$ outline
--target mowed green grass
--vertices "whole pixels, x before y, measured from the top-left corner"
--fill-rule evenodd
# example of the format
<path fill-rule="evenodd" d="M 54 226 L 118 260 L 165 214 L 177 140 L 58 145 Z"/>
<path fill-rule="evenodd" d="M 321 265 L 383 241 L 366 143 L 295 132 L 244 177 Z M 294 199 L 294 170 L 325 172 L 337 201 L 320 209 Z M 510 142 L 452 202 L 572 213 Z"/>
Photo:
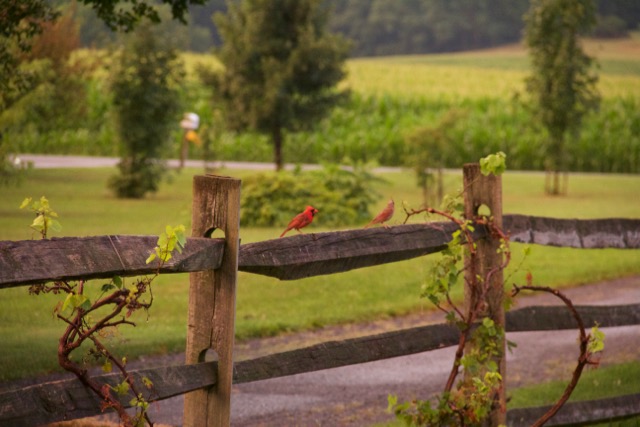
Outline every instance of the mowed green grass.
<path fill-rule="evenodd" d="M 584 401 L 624 395 L 640 393 L 640 361 L 634 361 L 593 369 L 586 369 L 582 374 L 579 382 L 568 401 Z M 509 408 L 531 407 L 551 405 L 561 396 L 569 381 L 568 379 L 556 380 L 530 386 L 514 389 L 509 392 L 510 401 L 508 403 Z"/>
<path fill-rule="evenodd" d="M 418 296 L 430 265 L 438 254 L 417 259 L 338 274 L 285 282 L 240 272 L 238 283 L 236 334 L 239 339 L 273 335 L 285 332 L 312 329 L 332 324 L 364 321 L 432 309 L 428 302 Z M 38 238 L 29 228 L 33 214 L 17 209 L 24 197 L 45 195 L 59 214 L 64 229 L 51 237 L 115 234 L 158 234 L 168 225 L 183 224 L 189 228 L 191 221 L 192 176 L 200 170 L 187 169 L 162 184 L 159 192 L 143 200 L 119 200 L 107 191 L 106 182 L 115 169 L 32 170 L 21 186 L 3 188 L 0 204 L 0 240 L 17 240 Z M 569 181 L 569 195 L 565 197 L 546 196 L 543 190 L 544 174 L 509 171 L 503 178 L 504 212 L 569 218 L 640 217 L 640 176 L 572 174 Z M 25 287 L 1 290 L 3 306 L 0 312 L 0 377 L 2 381 L 55 370 L 57 340 L 65 326 L 52 315 L 59 296 L 29 296 Z M 118 353 L 133 358 L 138 355 L 184 351 L 188 300 L 188 275 L 167 275 L 159 278 L 154 287 L 155 300 L 149 316 L 141 315 L 135 328 L 123 328 L 112 344 Z M 524 268 L 508 282 L 520 281 L 527 270 L 532 272 L 536 283 L 557 286 L 575 286 L 603 279 L 640 274 L 640 250 L 583 250 L 534 246 Z M 420 207 L 421 197 L 410 172 L 381 174 L 386 181 L 377 188 L 382 196 L 374 210 L 382 209 L 388 197 L 394 197 L 398 207 L 404 202 L 408 207 Z M 243 243 L 278 238 L 279 228 L 243 228 L 240 235 Z M 450 171 L 445 176 L 447 192 L 456 192 L 460 189 L 461 171 Z M 329 231 L 323 224 L 321 213 L 306 232 Z M 254 172 L 221 169 L 220 174 L 241 178 Z M 521 260 L 522 245 L 513 245 L 515 267 Z M 404 221 L 403 211 L 399 208 L 391 224 L 397 225 Z M 411 221 L 425 221 L 425 217 L 414 217 Z M 458 299 L 461 295 L 461 286 L 455 292 Z"/>

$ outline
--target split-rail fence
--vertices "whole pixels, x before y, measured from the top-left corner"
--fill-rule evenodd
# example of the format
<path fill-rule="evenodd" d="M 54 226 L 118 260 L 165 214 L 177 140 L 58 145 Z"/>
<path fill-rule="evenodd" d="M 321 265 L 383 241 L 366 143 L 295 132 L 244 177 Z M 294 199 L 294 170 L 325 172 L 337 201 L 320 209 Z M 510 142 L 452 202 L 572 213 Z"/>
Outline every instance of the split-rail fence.
<path fill-rule="evenodd" d="M 153 382 L 155 401 L 185 394 L 184 426 L 222 426 L 230 424 L 230 385 L 361 363 L 429 351 L 458 344 L 459 330 L 447 324 L 429 325 L 340 341 L 334 341 L 233 363 L 236 279 L 238 270 L 288 280 L 335 273 L 413 258 L 441 251 L 445 248 L 457 226 L 452 221 L 296 235 L 291 237 L 241 245 L 239 235 L 240 181 L 232 178 L 208 175 L 193 177 L 192 237 L 188 238 L 185 250 L 161 267 L 161 273 L 190 273 L 189 312 L 187 330 L 186 361 L 184 365 L 144 369 L 132 372 L 137 382 L 146 377 Z M 134 276 L 154 273 L 157 267 L 145 263 L 148 253 L 156 244 L 156 236 L 105 235 L 92 237 L 0 242 L 0 289 L 49 281 Z M 500 177 L 481 175 L 477 163 L 464 166 L 466 216 L 473 215 L 484 204 L 513 242 L 580 248 L 640 249 L 640 219 L 611 219 L 577 220 L 502 214 Z M 101 414 L 99 399 L 76 378 L 34 385 L 0 394 L 0 426 L 32 426 Z M 640 393 L 595 401 L 567 403 L 546 425 L 582 425 L 631 417 L 640 414 Z M 552 307 L 529 307 L 509 312 L 501 319 L 507 332 L 570 329 L 577 325 L 565 307 Z M 602 327 L 640 324 L 640 304 L 616 306 L 582 306 L 577 308 L 586 324 L 598 323 Z M 528 426 L 549 408 L 538 407 L 509 410 L 505 417 L 509 426 Z M 479 242 L 495 240 L 483 226 L 477 226 L 474 233 Z M 115 385 L 120 381 L 117 374 L 104 374 L 99 380 Z M 205 362 L 205 354 L 212 349 L 217 353 L 217 361 Z M 210 238 L 215 229 L 223 230 L 224 238 Z"/>

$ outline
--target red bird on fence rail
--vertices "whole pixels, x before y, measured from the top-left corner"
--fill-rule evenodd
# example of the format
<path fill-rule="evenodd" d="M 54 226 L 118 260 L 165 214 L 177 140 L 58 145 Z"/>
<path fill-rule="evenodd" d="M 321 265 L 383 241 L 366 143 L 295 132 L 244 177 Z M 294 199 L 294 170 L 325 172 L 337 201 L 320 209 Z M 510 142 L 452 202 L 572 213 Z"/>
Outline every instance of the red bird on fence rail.
<path fill-rule="evenodd" d="M 311 206 L 307 206 L 303 212 L 295 216 L 290 222 L 287 227 L 279 237 L 283 237 L 289 230 L 294 229 L 301 233 L 300 229 L 312 223 L 314 217 L 319 211 Z"/>
<path fill-rule="evenodd" d="M 381 224 L 386 228 L 390 227 L 383 223 L 389 221 L 392 217 L 394 213 L 394 201 L 391 199 L 383 210 L 368 224 L 363 228 L 367 228 L 375 224 Z"/>

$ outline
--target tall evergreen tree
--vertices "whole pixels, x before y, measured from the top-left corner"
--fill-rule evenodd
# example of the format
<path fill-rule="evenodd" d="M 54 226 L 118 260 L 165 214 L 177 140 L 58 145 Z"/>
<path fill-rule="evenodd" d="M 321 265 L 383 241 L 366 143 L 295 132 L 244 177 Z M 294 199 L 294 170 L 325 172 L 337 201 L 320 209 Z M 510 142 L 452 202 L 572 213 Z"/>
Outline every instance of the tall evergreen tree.
<path fill-rule="evenodd" d="M 532 0 L 531 6 L 525 18 L 526 25 L 525 42 L 528 47 L 532 65 L 532 74 L 527 80 L 527 90 L 532 97 L 536 119 L 548 131 L 547 170 L 553 177 L 553 183 L 545 188 L 549 194 L 560 194 L 559 173 L 566 170 L 567 157 L 566 142 L 577 136 L 583 117 L 591 110 L 597 108 L 600 98 L 596 87 L 598 76 L 593 70 L 594 60 L 584 53 L 580 44 L 580 37 L 593 27 L 596 19 L 594 0 Z"/>
<path fill-rule="evenodd" d="M 344 64 L 348 53 L 348 46 L 345 40 L 327 32 L 328 9 L 322 7 L 322 0 L 244 0 L 239 4 L 230 2 L 227 14 L 216 14 L 215 21 L 223 41 L 219 56 L 225 70 L 214 79 L 216 101 L 224 107 L 227 125 L 234 130 L 252 130 L 268 135 L 273 143 L 275 168 L 280 170 L 283 164 L 282 147 L 286 131 L 296 131 L 313 126 L 347 95 L 346 91 L 339 90 L 336 86 L 345 76 Z"/>
<path fill-rule="evenodd" d="M 116 119 L 121 150 L 120 174 L 112 177 L 109 184 L 119 197 L 140 198 L 149 192 L 156 192 L 165 168 L 161 159 L 167 148 L 171 131 L 178 121 L 180 106 L 178 88 L 184 76 L 182 65 L 177 58 L 177 52 L 172 48 L 166 34 L 164 38 L 148 24 L 141 24 L 129 38 L 127 45 L 121 52 L 116 68 L 112 72 L 111 90 L 113 94 L 114 114 Z"/>

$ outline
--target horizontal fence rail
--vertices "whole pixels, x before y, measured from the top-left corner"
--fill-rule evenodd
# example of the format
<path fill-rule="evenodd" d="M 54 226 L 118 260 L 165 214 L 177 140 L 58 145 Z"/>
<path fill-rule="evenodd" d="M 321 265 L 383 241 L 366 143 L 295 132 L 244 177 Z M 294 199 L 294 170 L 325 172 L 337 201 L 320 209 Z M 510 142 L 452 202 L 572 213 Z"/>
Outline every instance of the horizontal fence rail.
<path fill-rule="evenodd" d="M 631 249 L 640 249 L 640 220 L 636 219 L 617 218 L 597 219 L 561 219 L 545 217 L 528 216 L 512 214 L 503 216 L 503 229 L 510 234 L 510 241 L 561 247 L 570 247 L 588 249 L 608 248 Z"/>
<path fill-rule="evenodd" d="M 348 271 L 355 269 L 410 259 L 443 250 L 452 238 L 452 233 L 459 228 L 454 222 L 434 222 L 430 223 L 405 225 L 388 228 L 374 228 L 321 233 L 303 234 L 290 237 L 242 245 L 240 251 L 239 270 L 274 277 L 283 280 L 289 280 Z M 485 227 L 477 227 L 473 237 L 477 239 L 486 236 Z"/>
<path fill-rule="evenodd" d="M 234 363 L 234 384 L 244 383 L 386 359 L 406 355 L 414 354 L 456 345 L 459 339 L 459 331 L 454 325 L 436 324 L 339 341 L 331 341 L 293 350 Z M 0 426 L 28 426 L 101 414 L 100 402 L 93 393 L 85 389 L 78 379 L 65 380 L 41 384 L 0 394 Z M 153 400 L 161 400 L 216 384 L 216 361 L 197 364 L 145 369 L 132 372 L 137 383 L 144 375 L 154 383 Z M 539 306 L 519 309 L 506 313 L 507 332 L 571 329 L 577 327 L 565 306 Z M 586 325 L 597 323 L 602 327 L 622 326 L 640 324 L 640 304 L 615 306 L 576 306 Z M 116 373 L 96 376 L 99 381 L 105 380 L 113 385 L 122 380 Z M 516 416 L 520 419 L 532 421 L 535 411 L 531 410 Z"/>
<path fill-rule="evenodd" d="M 86 388 L 77 378 L 29 386 L 20 390 L 0 393 L 0 427 L 21 427 L 36 426 L 61 421 L 93 416 L 101 414 L 101 400 L 91 391 Z M 152 381 L 154 396 L 150 401 L 158 401 L 211 385 L 216 384 L 216 372 L 214 362 L 199 364 L 151 368 L 130 372 L 137 387 L 143 390 L 147 388 L 142 381 L 143 376 Z M 101 382 L 114 386 L 122 382 L 122 376 L 115 373 L 93 376 Z M 121 403 L 130 408 L 131 395 L 121 397 Z"/>
<path fill-rule="evenodd" d="M 115 276 L 130 276 L 152 274 L 159 270 L 156 261 L 147 264 L 146 260 L 156 246 L 158 236 L 140 236 L 106 235 L 107 236 L 55 238 L 39 240 L 13 241 L 0 241 L 0 288 L 40 283 L 44 281 L 107 278 Z M 159 269 L 160 273 L 180 273 L 215 269 L 220 266 L 224 247 L 224 239 L 188 238 L 186 246 L 182 253 L 177 253 Z"/>
<path fill-rule="evenodd" d="M 445 248 L 457 226 L 449 221 L 395 226 L 390 228 L 361 229 L 322 233 L 310 233 L 291 237 L 241 245 L 239 251 L 238 270 L 288 280 L 347 271 L 359 268 L 410 259 L 439 251 Z M 129 276 L 153 273 L 157 268 L 156 263 L 146 264 L 145 260 L 156 244 L 157 236 L 97 236 L 92 237 L 0 242 L 0 288 L 4 288 L 61 279 L 96 278 L 109 278 L 115 275 Z M 571 220 L 516 215 L 503 215 L 503 226 L 514 242 L 582 248 L 607 248 L 640 249 L 640 219 L 624 219 Z M 182 273 L 208 270 L 218 268 L 222 258 L 224 243 L 222 239 L 189 238 L 183 254 L 178 254 L 161 268 L 160 273 Z M 483 226 L 476 227 L 474 238 L 480 238 L 487 233 Z"/>

